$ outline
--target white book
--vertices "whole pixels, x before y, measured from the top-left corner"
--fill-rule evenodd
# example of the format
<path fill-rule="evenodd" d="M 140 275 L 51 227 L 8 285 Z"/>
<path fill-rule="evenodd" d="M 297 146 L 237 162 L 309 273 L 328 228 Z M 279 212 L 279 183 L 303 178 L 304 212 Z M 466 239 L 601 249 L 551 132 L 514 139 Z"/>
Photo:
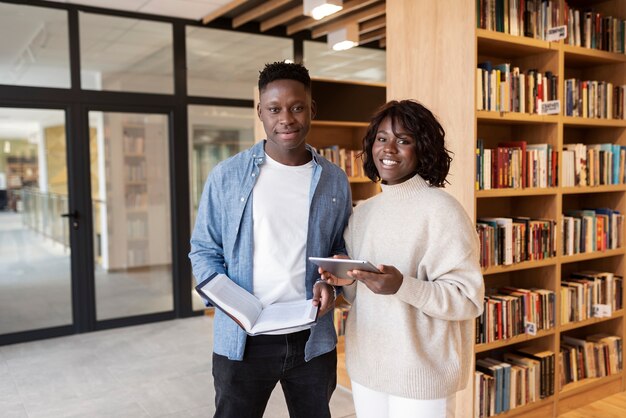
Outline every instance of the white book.
<path fill-rule="evenodd" d="M 317 318 L 318 307 L 313 305 L 311 300 L 302 300 L 290 302 L 275 303 L 264 307 L 258 298 L 233 282 L 228 276 L 216 273 L 196 286 L 196 290 L 204 300 L 221 310 L 237 323 L 250 335 L 269 333 L 276 331 L 286 331 L 292 329 L 299 329 L 303 326 L 315 323 Z"/>

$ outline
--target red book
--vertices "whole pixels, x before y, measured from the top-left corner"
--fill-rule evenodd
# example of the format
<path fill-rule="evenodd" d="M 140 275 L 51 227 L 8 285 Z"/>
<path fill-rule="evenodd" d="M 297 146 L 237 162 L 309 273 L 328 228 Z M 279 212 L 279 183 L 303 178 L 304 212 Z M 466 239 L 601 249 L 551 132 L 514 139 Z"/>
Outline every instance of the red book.
<path fill-rule="evenodd" d="M 498 144 L 499 147 L 520 148 L 521 150 L 522 157 L 521 163 L 522 169 L 521 173 L 522 177 L 522 187 L 524 188 L 528 187 L 527 174 L 527 164 L 526 145 L 527 145 L 526 141 L 509 141 L 507 142 L 502 142 Z"/>

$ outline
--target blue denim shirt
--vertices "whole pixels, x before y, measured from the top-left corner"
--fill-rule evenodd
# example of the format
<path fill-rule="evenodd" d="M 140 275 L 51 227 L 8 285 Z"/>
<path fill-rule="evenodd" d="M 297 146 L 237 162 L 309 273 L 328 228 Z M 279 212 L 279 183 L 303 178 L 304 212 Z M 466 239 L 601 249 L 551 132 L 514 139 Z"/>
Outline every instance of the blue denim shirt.
<path fill-rule="evenodd" d="M 253 243 L 252 192 L 262 165 L 265 161 L 264 140 L 250 148 L 218 164 L 210 173 L 204 187 L 192 236 L 190 258 L 196 279 L 199 283 L 214 273 L 223 273 L 249 292 L 253 293 Z M 325 257 L 346 252 L 343 234 L 352 210 L 350 187 L 345 174 L 339 167 L 323 158 L 307 144 L 307 149 L 312 153 L 314 165 L 309 199 L 310 203 L 306 255 L 307 259 L 305 278 L 306 297 L 311 300 L 313 285 L 319 276 L 315 265 L 308 261 L 309 256 Z M 242 360 L 247 334 L 231 319 L 221 311 L 216 310 L 214 322 L 214 352 L 234 360 Z M 333 350 L 337 341 L 333 321 L 333 313 L 329 312 L 318 320 L 317 324 L 312 327 L 310 336 L 305 348 L 305 361 Z"/>

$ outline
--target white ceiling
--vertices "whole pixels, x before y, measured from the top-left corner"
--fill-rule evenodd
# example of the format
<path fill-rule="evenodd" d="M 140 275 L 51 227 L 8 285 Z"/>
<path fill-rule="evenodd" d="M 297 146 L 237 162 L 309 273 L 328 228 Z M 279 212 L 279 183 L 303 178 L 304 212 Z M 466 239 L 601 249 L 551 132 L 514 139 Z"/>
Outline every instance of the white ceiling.
<path fill-rule="evenodd" d="M 198 20 L 232 0 L 50 0 L 62 3 L 67 3 L 136 12 L 197 20 Z"/>

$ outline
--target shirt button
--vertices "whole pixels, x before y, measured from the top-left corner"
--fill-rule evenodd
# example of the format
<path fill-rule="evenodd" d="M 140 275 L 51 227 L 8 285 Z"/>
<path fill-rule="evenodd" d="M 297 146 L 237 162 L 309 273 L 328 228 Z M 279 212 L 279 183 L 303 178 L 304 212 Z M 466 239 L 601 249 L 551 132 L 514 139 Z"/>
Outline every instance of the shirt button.
<path fill-rule="evenodd" d="M 242 203 L 244 201 L 244 197 L 241 197 L 240 200 Z"/>
<path fill-rule="evenodd" d="M 255 177 L 255 173 L 252 173 L 252 177 Z"/>
<path fill-rule="evenodd" d="M 332 201 L 335 202 L 336 202 L 336 198 L 332 198 Z"/>

